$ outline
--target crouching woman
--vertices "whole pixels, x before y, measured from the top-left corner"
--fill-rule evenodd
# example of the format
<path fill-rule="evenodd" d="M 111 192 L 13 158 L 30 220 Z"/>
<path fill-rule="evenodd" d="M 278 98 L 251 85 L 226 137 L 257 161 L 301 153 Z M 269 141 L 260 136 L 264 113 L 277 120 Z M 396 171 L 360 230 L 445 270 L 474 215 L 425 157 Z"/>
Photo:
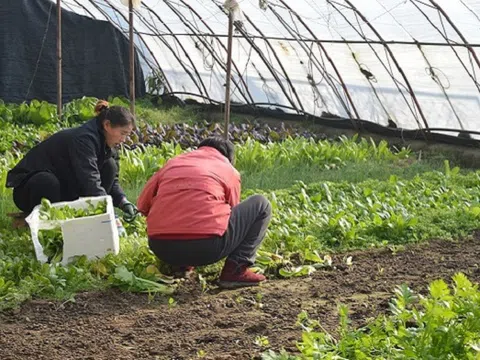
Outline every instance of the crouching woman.
<path fill-rule="evenodd" d="M 150 248 L 159 259 L 176 268 L 186 269 L 215 263 L 222 259 L 226 258 L 220 277 L 219 286 L 226 288 L 232 288 L 257 285 L 267 279 L 263 275 L 254 273 L 250 268 L 254 263 L 257 250 L 264 238 L 271 216 L 271 206 L 268 200 L 260 195 L 254 195 L 240 203 L 241 182 L 240 175 L 233 165 L 234 155 L 234 147 L 232 143 L 221 138 L 213 137 L 203 140 L 197 149 L 170 159 L 146 184 L 138 200 L 137 206 L 139 211 L 147 217 L 147 228 Z"/>

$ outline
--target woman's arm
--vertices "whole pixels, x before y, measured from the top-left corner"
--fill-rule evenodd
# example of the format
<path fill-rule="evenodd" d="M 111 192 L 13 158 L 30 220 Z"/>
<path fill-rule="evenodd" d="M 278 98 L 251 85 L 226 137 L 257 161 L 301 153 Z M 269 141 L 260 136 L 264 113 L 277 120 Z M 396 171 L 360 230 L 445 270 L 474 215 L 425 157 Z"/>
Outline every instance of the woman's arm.
<path fill-rule="evenodd" d="M 123 203 L 128 202 L 127 198 L 122 188 L 119 183 L 119 171 L 120 169 L 118 152 L 114 150 L 112 150 L 112 158 L 114 159 L 116 167 L 116 170 L 110 194 L 112 197 L 114 206 L 118 207 L 122 205 Z"/>
<path fill-rule="evenodd" d="M 69 148 L 69 155 L 71 164 L 77 180 L 78 190 L 80 196 L 103 196 L 107 195 L 106 191 L 102 186 L 100 172 L 98 166 L 98 160 L 93 139 L 83 136 L 72 139 Z"/>

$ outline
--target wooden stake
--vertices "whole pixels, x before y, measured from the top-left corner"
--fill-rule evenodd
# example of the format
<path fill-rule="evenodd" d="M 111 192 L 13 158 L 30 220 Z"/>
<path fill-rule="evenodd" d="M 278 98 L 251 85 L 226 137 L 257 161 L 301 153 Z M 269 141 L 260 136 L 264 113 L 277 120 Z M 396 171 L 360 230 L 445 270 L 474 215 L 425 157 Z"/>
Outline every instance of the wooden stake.
<path fill-rule="evenodd" d="M 62 116 L 62 31 L 61 12 L 62 14 L 61 7 L 61 0 L 57 0 L 57 113 L 60 120 Z"/>
<path fill-rule="evenodd" d="M 230 87 L 231 79 L 232 57 L 233 33 L 233 14 L 231 10 L 229 13 L 228 37 L 227 60 L 226 86 L 225 103 L 225 118 L 224 135 L 226 140 L 230 139 L 229 138 L 229 133 L 230 111 L 231 106 L 230 101 Z"/>
<path fill-rule="evenodd" d="M 134 44 L 133 21 L 133 4 L 132 0 L 129 0 L 129 26 L 130 48 L 130 74 L 129 78 L 130 84 L 129 89 L 130 87 L 130 109 L 132 114 L 135 115 L 135 77 L 134 70 L 135 72 Z"/>

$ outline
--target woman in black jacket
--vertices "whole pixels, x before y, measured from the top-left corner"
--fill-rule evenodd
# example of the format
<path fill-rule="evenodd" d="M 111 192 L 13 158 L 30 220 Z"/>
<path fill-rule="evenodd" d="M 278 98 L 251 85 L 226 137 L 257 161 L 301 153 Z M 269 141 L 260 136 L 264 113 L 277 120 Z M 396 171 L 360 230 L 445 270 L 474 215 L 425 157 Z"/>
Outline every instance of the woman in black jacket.
<path fill-rule="evenodd" d="M 124 142 L 127 136 L 132 132 L 135 122 L 133 115 L 124 107 L 116 106 L 109 107 L 108 102 L 102 100 L 97 103 L 95 110 L 97 116 L 79 127 L 63 130 L 54 134 L 47 139 L 30 150 L 18 164 L 8 173 L 6 186 L 13 188 L 13 198 L 17 207 L 25 213 L 30 213 L 36 205 L 40 204 L 42 198 L 46 198 L 52 202 L 71 201 L 82 197 L 112 195 L 113 204 L 124 212 L 125 218 L 133 218 L 137 212 L 135 206 L 129 202 L 118 181 L 119 166 L 118 156 L 114 147 Z"/>

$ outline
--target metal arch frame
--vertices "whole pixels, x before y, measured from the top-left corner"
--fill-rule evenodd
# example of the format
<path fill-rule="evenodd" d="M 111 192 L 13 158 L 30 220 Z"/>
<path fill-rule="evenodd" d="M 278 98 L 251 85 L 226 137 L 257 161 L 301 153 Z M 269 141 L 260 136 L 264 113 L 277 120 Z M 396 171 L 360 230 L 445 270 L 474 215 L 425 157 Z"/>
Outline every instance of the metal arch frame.
<path fill-rule="evenodd" d="M 321 42 L 317 42 L 318 46 L 319 46 L 324 53 L 328 61 L 332 67 L 335 72 L 349 102 L 357 118 L 360 119 L 360 116 L 358 112 L 348 89 L 338 69 L 333 60 L 330 56 L 326 49 Z M 299 15 L 283 0 L 279 1 L 293 13 L 301 23 L 313 37 L 317 41 L 319 41 L 315 34 Z M 352 122 L 355 128 L 358 129 L 358 123 Z M 271 8 L 271 5 L 268 6 Z"/>
<path fill-rule="evenodd" d="M 380 57 L 377 52 L 374 48 L 372 44 L 367 42 L 367 43 L 381 64 L 392 79 L 400 94 L 405 101 L 406 104 L 410 110 L 419 128 L 422 132 L 425 137 L 423 129 L 415 112 L 407 98 L 402 90 L 399 85 L 400 82 L 396 79 L 390 69 L 386 66 L 384 62 Z M 350 21 L 335 5 L 336 3 L 331 0 L 327 0 L 328 4 L 333 7 L 362 38 L 366 40 L 366 38 Z M 383 40 L 380 40 L 380 44 L 385 47 L 387 43 Z M 339 4 L 343 6 L 345 5 Z"/>
<path fill-rule="evenodd" d="M 453 22 L 440 5 L 434 0 L 429 0 L 432 4 L 445 18 L 464 43 L 466 47 L 473 57 L 478 67 L 480 68 L 480 61 L 475 51 L 470 47 L 469 43 L 465 37 L 455 24 Z"/>
<path fill-rule="evenodd" d="M 320 62 L 315 55 L 311 55 L 311 52 L 297 36 L 294 41 L 298 43 L 300 46 L 307 54 L 312 61 L 312 64 L 315 65 L 316 69 L 321 72 L 325 74 L 324 76 L 327 82 L 335 94 L 342 105 L 342 106 L 348 115 L 351 120 L 352 118 L 351 111 L 345 102 L 336 88 L 328 72 Z M 277 18 L 283 27 L 293 36 L 296 36 L 290 28 L 286 26 L 282 18 L 278 12 L 272 7 L 268 9 L 270 9 Z M 307 79 L 309 74 L 307 73 Z M 324 104 L 326 103 L 322 100 Z"/>
<path fill-rule="evenodd" d="M 165 80 L 165 84 L 167 89 L 171 92 L 172 88 L 163 70 L 157 60 L 152 51 L 143 39 L 142 35 L 135 30 L 138 36 L 142 41 L 154 60 L 158 67 L 158 68 Z M 114 21 L 96 4 L 95 5 L 95 0 L 89 0 L 92 5 L 112 24 L 123 33 L 123 29 L 116 25 Z M 109 5 L 115 13 L 119 13 L 123 17 L 126 22 L 128 22 L 125 16 L 121 13 L 106 0 L 105 2 Z M 147 64 L 149 64 L 149 62 L 143 53 L 143 52 L 139 51 L 138 54 L 144 59 Z"/>
<path fill-rule="evenodd" d="M 467 47 L 467 45 L 465 44 L 448 44 L 449 40 L 441 31 L 431 20 L 428 16 L 418 5 L 415 0 L 410 0 L 411 2 L 417 9 L 426 19 L 439 33 L 447 42 L 444 46 L 446 46 L 450 47 L 456 56 L 458 60 L 468 75 L 472 80 L 478 91 L 480 92 L 480 84 L 478 80 L 476 78 L 474 74 L 473 76 L 468 69 L 467 66 L 460 57 L 455 48 L 455 47 L 459 46 L 463 47 Z M 422 4 L 427 6 L 429 5 L 427 5 L 422 2 Z M 432 6 L 428 6 L 432 8 L 434 7 Z"/>
<path fill-rule="evenodd" d="M 227 53 L 227 49 L 222 41 L 220 41 L 218 37 L 216 37 L 213 30 L 205 21 L 193 7 L 183 0 L 178 0 L 185 6 L 204 24 L 206 28 L 210 31 L 211 35 L 210 34 L 207 36 L 213 36 L 224 50 Z M 232 65 L 237 73 L 242 84 L 244 85 L 246 94 L 250 98 L 250 102 L 247 101 L 247 104 L 253 104 L 255 101 L 249 91 L 248 87 L 248 83 L 244 80 L 242 75 L 238 67 L 234 61 L 232 59 Z M 197 37 L 201 36 L 201 34 L 196 34 Z M 237 87 L 238 89 L 238 85 L 237 83 Z"/>
<path fill-rule="evenodd" d="M 426 70 L 429 72 L 428 74 L 431 78 L 438 86 L 442 92 L 450 107 L 462 130 L 464 130 L 464 127 L 460 118 L 447 92 L 447 88 L 442 84 L 437 74 L 436 70 L 440 70 L 438 68 L 434 67 L 431 63 L 422 47 L 412 34 L 390 13 L 390 15 L 395 22 L 411 37 L 412 41 L 417 42 L 417 47 L 423 58 L 427 66 Z M 440 32 L 434 25 L 435 24 L 431 23 L 434 28 L 435 28 Z M 381 1 L 377 0 L 378 4 Z"/>
<path fill-rule="evenodd" d="M 174 36 L 174 38 L 178 43 L 192 66 L 200 82 L 201 86 L 198 83 L 195 77 L 186 66 L 181 59 L 170 45 L 162 36 L 159 32 L 157 35 L 160 40 L 171 52 L 185 71 L 190 77 L 197 88 L 202 95 L 205 94 L 208 98 L 208 92 L 202 80 L 194 63 L 188 53 L 180 42 L 177 37 Z M 169 27 L 164 22 L 160 17 L 160 16 L 150 9 L 149 5 L 143 4 L 152 15 L 152 12 L 165 27 L 169 31 L 172 33 Z M 148 27 L 153 31 L 157 31 L 152 25 L 148 24 L 148 21 L 144 20 L 144 24 Z M 203 87 L 204 94 L 203 92 L 201 87 Z"/>
<path fill-rule="evenodd" d="M 196 37 L 210 53 L 212 56 L 221 67 L 226 71 L 226 66 L 216 55 L 213 49 L 211 49 L 207 43 L 200 37 L 195 33 L 195 31 L 189 23 L 183 17 L 178 11 L 178 10 L 173 7 L 169 2 L 169 0 L 163 0 L 163 1 L 172 11 L 180 20 L 180 21 L 194 33 Z M 241 91 L 240 92 L 241 94 L 244 98 L 247 104 L 249 104 L 249 101 L 246 95 Z M 232 80 L 237 86 L 238 88 L 238 85 L 234 78 L 232 78 Z M 240 80 L 243 81 L 243 78 Z"/>
<path fill-rule="evenodd" d="M 391 49 L 388 45 L 384 45 L 385 49 L 389 54 L 393 61 L 397 69 L 400 73 L 405 82 L 405 83 L 409 90 L 410 96 L 411 96 L 424 123 L 427 130 L 428 130 L 429 126 L 425 116 L 419 102 L 411 85 L 405 73 L 400 65 L 397 60 Z M 360 17 L 375 34 L 381 41 L 384 41 L 383 37 L 380 34 L 376 29 L 358 9 L 352 4 L 350 0 L 344 0 L 351 8 L 355 13 L 357 13 Z"/>
<path fill-rule="evenodd" d="M 285 96 L 292 106 L 298 113 L 304 112 L 299 110 L 295 103 L 288 93 L 283 84 L 281 80 L 278 76 L 275 69 L 273 67 L 268 61 L 263 53 L 259 47 L 249 38 L 247 33 L 239 27 L 235 28 L 240 32 L 253 48 L 257 53 L 265 64 L 276 81 L 278 86 L 280 87 Z M 215 0 L 211 1 L 220 8 L 218 9 L 222 10 L 222 12 L 228 16 L 228 12 L 220 5 L 215 2 Z"/>
<path fill-rule="evenodd" d="M 299 105 L 303 113 L 305 110 L 298 94 L 295 87 L 294 86 L 287 73 L 286 70 L 277 53 L 271 44 L 269 40 L 265 38 L 264 34 L 254 23 L 248 16 L 249 15 L 245 14 L 244 15 L 246 19 L 259 34 L 261 35 L 265 42 L 271 50 L 281 69 L 283 73 L 285 78 L 294 94 Z"/>
<path fill-rule="evenodd" d="M 158 31 L 152 27 L 143 17 L 139 17 L 140 21 L 153 31 L 155 35 L 159 38 L 160 42 L 171 52 L 179 64 L 189 76 L 199 91 L 202 93 L 202 89 L 201 88 L 197 82 L 194 76 L 184 63 L 180 57 L 178 56 L 172 47 L 167 41 L 163 39 L 162 35 L 156 32 Z"/>
<path fill-rule="evenodd" d="M 459 29 L 457 28 L 453 22 L 453 19 L 449 18 L 447 14 L 444 9 L 433 0 L 428 0 L 433 6 L 429 6 L 426 2 L 421 1 L 411 0 L 417 7 L 420 4 L 432 9 L 436 9 L 443 17 L 452 27 L 457 33 L 464 43 L 450 43 L 450 40 L 448 38 L 448 34 L 445 35 L 446 42 L 445 44 L 437 43 L 432 43 L 431 46 L 449 46 L 454 50 L 458 47 L 465 47 L 471 56 L 468 61 L 463 61 L 459 59 L 460 63 L 465 67 L 468 67 L 468 69 L 465 69 L 471 78 L 473 70 L 473 75 L 476 79 L 475 72 L 475 65 L 473 64 L 473 60 L 475 61 L 477 66 L 480 68 L 480 61 L 476 52 L 474 48 L 479 46 L 479 44 L 469 44 L 467 39 L 463 35 Z M 346 0 L 345 3 L 349 4 L 352 10 L 362 18 L 362 21 L 366 23 L 373 31 L 376 34 L 380 41 L 374 41 L 364 37 L 364 41 L 350 41 L 343 39 L 345 41 L 336 41 L 332 40 L 331 42 L 345 43 L 354 42 L 352 43 L 371 44 L 379 44 L 383 45 L 397 67 L 400 66 L 397 62 L 393 55 L 393 52 L 388 48 L 388 44 L 401 43 L 403 42 L 389 41 L 385 41 L 382 37 L 378 36 L 381 35 L 373 29 L 373 24 L 370 24 L 365 18 L 351 2 Z M 140 32 L 136 31 L 137 35 L 142 39 L 142 45 L 145 46 L 140 53 L 143 59 L 146 59 L 149 67 L 152 68 L 154 67 L 154 62 L 157 62 L 157 57 L 153 54 L 151 50 L 142 37 Z M 307 25 L 308 21 L 305 23 L 298 13 L 293 12 L 305 28 L 307 28 L 314 39 L 303 39 L 303 35 L 299 35 L 300 41 L 304 41 L 303 40 L 318 44 L 323 51 L 324 47 L 322 41 L 317 38 L 314 33 L 311 32 Z M 408 91 L 414 100 L 415 105 L 420 112 L 420 115 L 424 115 L 419 105 L 418 101 L 415 101 L 417 95 L 414 91 L 407 79 L 404 77 L 405 83 L 409 89 Z M 118 22 L 118 18 L 115 20 L 111 14 L 107 15 L 110 12 L 106 9 L 99 9 L 94 3 L 94 7 L 96 7 L 105 18 L 115 25 L 116 22 Z M 404 92 L 406 89 L 404 85 L 393 77 L 392 75 L 396 76 L 398 80 L 398 76 L 392 72 L 392 68 L 390 66 L 390 74 L 396 83 L 402 87 L 401 92 Z M 185 52 L 184 48 L 180 43 L 180 41 L 173 32 L 164 23 L 164 25 L 170 32 L 170 34 L 163 34 L 166 36 L 173 36 L 176 42 L 182 46 L 184 52 Z M 188 35 L 193 37 L 195 36 L 199 37 L 207 35 L 202 33 L 198 27 L 193 31 L 197 34 L 180 34 L 183 35 Z M 75 3 L 80 6 L 88 13 L 92 15 L 93 9 L 92 12 L 84 6 L 79 4 L 77 0 L 71 0 Z M 266 41 L 269 39 L 272 39 L 272 37 L 269 38 L 264 36 L 260 31 L 260 30 L 256 28 L 257 32 L 258 30 L 262 36 L 255 38 L 260 38 Z M 422 45 L 424 44 L 429 45 L 429 43 L 417 42 L 415 41 L 408 44 L 413 45 Z M 117 14 L 122 12 L 118 8 L 113 6 L 109 3 L 110 6 Z M 153 58 L 151 60 L 147 58 L 145 52 L 148 49 Z M 187 62 L 180 59 L 180 63 L 183 65 L 187 65 L 188 69 L 192 70 L 191 69 Z M 175 54 L 175 47 L 172 45 L 168 48 Z M 476 80 L 472 78 L 476 85 L 480 92 L 479 84 Z M 427 131 L 432 131 L 427 122 L 426 127 Z M 149 17 L 144 14 L 143 13 L 143 21 Z M 289 8 L 283 0 L 280 0 L 285 6 Z M 403 72 L 399 70 L 402 76 L 406 76 Z M 218 40 L 221 36 L 216 37 L 213 35 L 211 36 L 214 37 Z M 298 41 L 298 39 L 290 39 L 290 41 Z M 412 106 L 412 100 L 407 102 Z M 98 4 L 95 0 L 90 0 L 91 3 L 95 2 Z M 198 72 L 195 66 L 192 64 L 194 69 Z M 189 74 L 193 80 L 194 75 Z M 438 28 L 435 29 L 438 31 L 443 32 Z M 164 74 L 163 74 L 166 81 L 168 81 Z M 203 91 L 199 88 L 200 94 Z M 162 32 L 157 30 L 157 34 Z M 213 49 L 212 42 L 210 48 Z M 152 11 L 156 15 L 158 16 L 156 12 Z M 186 22 L 189 22 L 189 20 L 185 19 Z M 204 82 L 202 82 L 202 85 L 205 86 Z M 328 56 L 326 53 L 326 57 L 328 60 Z M 183 0 L 178 0 L 183 3 Z M 192 62 L 190 57 L 189 59 L 191 63 Z M 286 80 L 282 79 L 283 83 Z M 428 59 L 424 59 L 427 61 L 428 65 Z M 197 86 L 198 88 L 198 83 L 195 83 Z M 408 97 L 405 92 L 404 95 Z M 283 65 L 279 62 L 280 66 Z M 253 37 L 250 37 L 250 41 Z M 223 43 L 220 40 L 219 43 Z M 200 81 L 202 81 L 200 77 L 199 75 Z M 416 115 L 418 117 L 418 111 Z M 276 70 L 279 75 L 280 73 Z M 161 19 L 159 20 L 163 23 Z M 250 22 L 252 20 L 248 19 Z M 295 88 L 292 86 L 293 90 Z M 192 24 L 192 21 L 189 23 Z M 178 56 L 181 58 L 181 55 Z M 335 85 L 338 87 L 338 84 Z M 95 16 L 91 17 L 95 18 Z M 430 18 L 431 21 L 431 15 Z M 246 36 L 243 37 L 246 38 Z M 467 63 L 470 62 L 470 64 Z M 344 98 L 344 96 L 341 97 Z M 448 101 L 448 95 L 447 98 Z"/>
<path fill-rule="evenodd" d="M 143 37 L 134 27 L 134 31 L 142 42 L 143 44 L 149 52 L 156 64 L 158 69 L 163 77 L 165 81 L 165 85 L 169 93 L 173 90 L 165 74 L 165 73 L 160 65 L 153 52 L 147 44 L 143 38 Z M 105 0 L 106 3 L 111 7 L 113 11 L 120 13 L 120 14 L 126 22 L 127 18 L 112 5 L 109 1 L 110 0 Z M 142 56 L 145 60 L 147 64 L 149 63 L 145 56 L 142 54 Z M 151 65 L 150 64 L 150 69 L 154 70 Z M 142 53 L 143 52 L 139 51 L 138 53 Z M 137 13 L 137 18 L 138 16 L 138 11 Z"/>

